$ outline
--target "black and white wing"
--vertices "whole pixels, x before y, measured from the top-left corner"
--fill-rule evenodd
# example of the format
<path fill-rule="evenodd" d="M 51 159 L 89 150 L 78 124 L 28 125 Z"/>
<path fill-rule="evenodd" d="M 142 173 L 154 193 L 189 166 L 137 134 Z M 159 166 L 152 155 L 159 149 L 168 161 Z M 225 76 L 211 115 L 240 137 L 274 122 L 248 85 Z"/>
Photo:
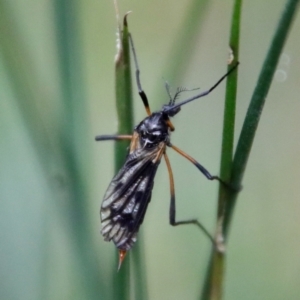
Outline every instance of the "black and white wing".
<path fill-rule="evenodd" d="M 106 192 L 102 203 L 100 212 L 102 228 L 101 232 L 106 241 L 113 240 L 117 248 L 123 250 L 128 251 L 132 247 L 136 240 L 137 233 L 142 222 L 149 202 L 150 202 L 154 179 L 160 161 L 166 147 L 162 143 L 161 147 L 155 147 L 155 149 L 148 150 L 139 148 L 129 154 L 123 167 L 113 179 L 110 184 Z"/>

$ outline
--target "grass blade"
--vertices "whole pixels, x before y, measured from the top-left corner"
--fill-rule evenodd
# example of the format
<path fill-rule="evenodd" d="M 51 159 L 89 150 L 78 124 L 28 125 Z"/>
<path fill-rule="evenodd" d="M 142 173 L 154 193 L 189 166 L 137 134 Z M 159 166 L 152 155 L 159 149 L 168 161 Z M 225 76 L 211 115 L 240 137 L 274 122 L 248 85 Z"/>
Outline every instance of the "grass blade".
<path fill-rule="evenodd" d="M 221 230 L 224 235 L 225 241 L 227 241 L 228 233 L 238 193 L 240 187 L 251 149 L 252 144 L 262 111 L 272 80 L 279 58 L 285 42 L 299 3 L 299 0 L 288 0 L 280 20 L 266 57 L 255 89 L 249 106 L 242 130 L 239 139 L 232 165 L 231 177 L 230 181 L 235 190 L 224 191 L 224 197 L 223 204 L 219 209 L 218 216 L 221 216 L 222 222 Z M 201 299 L 222 299 L 222 286 L 224 279 L 224 254 L 214 253 L 211 259 L 208 271 L 208 278 L 211 278 L 211 283 L 207 280 Z M 228 160 L 226 164 L 221 166 L 221 173 L 226 180 L 229 174 L 228 169 L 230 156 L 228 152 Z M 209 292 L 208 284 L 211 284 L 210 293 Z M 226 209 L 224 211 L 224 205 L 226 205 Z M 220 196 L 223 194 L 220 191 Z"/>
<path fill-rule="evenodd" d="M 117 53 L 115 61 L 115 87 L 116 103 L 118 126 L 118 134 L 128 134 L 132 132 L 133 126 L 133 120 L 132 87 L 131 79 L 130 58 L 130 53 L 128 33 L 128 29 L 125 15 L 123 27 L 123 31 L 121 31 L 120 24 L 118 24 L 119 28 L 118 27 Z M 122 266 L 118 273 L 114 273 L 113 277 L 114 285 L 114 299 L 130 299 L 130 258 L 128 254 L 122 264 Z M 120 141 L 115 144 L 115 172 L 118 172 L 124 163 L 127 151 L 127 147 L 129 146 L 129 142 L 125 141 Z M 115 266 L 115 270 L 117 270 L 119 262 L 118 255 L 116 255 Z"/>
<path fill-rule="evenodd" d="M 85 137 L 88 137 L 86 107 L 84 91 L 84 82 L 82 74 L 82 66 L 80 56 L 81 44 L 79 32 L 78 13 L 79 6 L 77 2 L 74 3 L 67 0 L 55 1 L 55 14 L 57 29 L 57 41 L 61 79 L 62 101 L 62 123 L 61 130 L 58 135 L 59 143 L 61 149 L 67 182 L 68 183 L 65 187 L 68 194 L 68 215 L 69 227 L 79 264 L 81 276 L 83 283 L 83 292 L 87 295 L 89 299 L 96 299 L 106 296 L 104 287 L 102 283 L 100 271 L 92 237 L 89 219 L 88 206 L 88 184 L 86 171 L 89 164 L 88 159 L 89 156 L 86 150 L 88 142 Z"/>
<path fill-rule="evenodd" d="M 119 39 L 118 52 L 116 58 L 115 65 L 116 83 L 115 81 L 117 114 L 118 118 L 118 134 L 130 134 L 134 127 L 133 117 L 132 90 L 130 55 L 129 34 L 127 20 L 127 15 L 125 15 L 123 25 L 123 31 L 119 30 Z M 142 250 L 143 242 L 141 233 L 139 236 L 139 240 L 132 251 L 126 257 L 119 272 L 114 275 L 115 291 L 114 299 L 130 299 L 130 291 L 131 283 L 130 279 L 134 280 L 134 293 L 137 299 L 147 299 L 146 284 L 144 262 L 144 254 Z M 125 141 L 121 141 L 115 144 L 115 170 L 117 173 L 124 163 L 129 143 Z M 133 270 L 133 276 L 130 276 L 130 257 L 131 255 Z M 117 258 L 115 265 L 119 263 Z"/>
<path fill-rule="evenodd" d="M 235 114 L 236 104 L 237 86 L 238 72 L 233 72 L 228 78 L 226 84 L 225 107 L 224 112 L 223 131 L 221 155 L 220 176 L 225 182 L 229 182 L 231 173 L 234 140 Z M 219 251 L 213 247 L 202 294 L 202 299 L 221 299 L 224 280 L 224 272 L 225 262 L 224 251 Z M 242 4 L 242 0 L 235 0 L 231 24 L 231 28 L 229 46 L 233 53 L 234 59 L 231 63 L 234 64 L 238 62 L 239 58 L 239 45 L 240 27 Z M 223 232 L 223 225 L 225 208 L 228 196 L 228 190 L 222 183 L 219 188 L 218 207 L 217 218 L 216 243 L 224 243 Z M 230 64 L 228 70 L 232 67 Z"/>
<path fill-rule="evenodd" d="M 276 69 L 279 58 L 282 51 L 298 7 L 299 5 L 299 0 L 288 0 L 283 11 L 269 49 L 262 67 L 247 113 L 242 129 L 238 142 L 236 151 L 234 157 L 232 169 L 231 182 L 234 187 L 238 190 L 241 185 L 251 148 L 259 121 L 270 86 L 272 82 L 273 76 Z M 237 197 L 237 193 L 233 193 L 229 200 L 224 222 L 224 231 L 226 236 L 227 236 L 233 212 Z"/>

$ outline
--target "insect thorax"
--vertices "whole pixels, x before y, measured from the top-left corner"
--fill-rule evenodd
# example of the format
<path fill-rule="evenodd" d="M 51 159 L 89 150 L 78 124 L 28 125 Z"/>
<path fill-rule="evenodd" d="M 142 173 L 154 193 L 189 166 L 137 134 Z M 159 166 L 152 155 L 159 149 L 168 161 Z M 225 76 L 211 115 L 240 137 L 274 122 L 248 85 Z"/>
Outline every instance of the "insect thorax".
<path fill-rule="evenodd" d="M 161 112 L 156 112 L 158 113 L 153 113 L 148 117 L 143 120 L 135 129 L 140 137 L 140 143 L 143 148 L 151 148 L 157 146 L 161 142 L 168 143 L 170 134 L 169 127 L 166 122 L 166 118 L 168 117 Z"/>

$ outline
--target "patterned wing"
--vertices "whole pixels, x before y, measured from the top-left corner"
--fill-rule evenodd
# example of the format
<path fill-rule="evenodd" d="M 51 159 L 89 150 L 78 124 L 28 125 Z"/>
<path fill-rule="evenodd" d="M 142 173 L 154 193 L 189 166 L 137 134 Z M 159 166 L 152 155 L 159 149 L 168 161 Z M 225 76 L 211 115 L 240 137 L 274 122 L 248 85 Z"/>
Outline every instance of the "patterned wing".
<path fill-rule="evenodd" d="M 101 233 L 106 241 L 113 240 L 117 248 L 123 250 L 130 250 L 136 240 L 136 236 L 145 214 L 148 204 L 151 199 L 151 194 L 155 175 L 166 145 L 162 144 L 161 146 L 151 150 L 139 149 L 129 154 L 123 167 L 113 179 L 108 188 L 104 197 L 100 211 L 102 227 Z"/>

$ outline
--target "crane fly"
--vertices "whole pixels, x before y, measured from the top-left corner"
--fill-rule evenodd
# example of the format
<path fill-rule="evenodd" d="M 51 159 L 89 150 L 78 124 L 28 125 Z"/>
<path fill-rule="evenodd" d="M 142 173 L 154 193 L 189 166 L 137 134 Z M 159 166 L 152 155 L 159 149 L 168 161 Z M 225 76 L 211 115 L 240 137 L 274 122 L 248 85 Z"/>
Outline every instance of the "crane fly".
<path fill-rule="evenodd" d="M 137 239 L 137 235 L 139 228 L 142 223 L 149 203 L 151 199 L 151 195 L 154 183 L 154 178 L 158 167 L 163 156 L 166 163 L 169 176 L 171 197 L 170 198 L 169 221 L 172 226 L 187 224 L 195 224 L 213 241 L 212 237 L 209 233 L 197 219 L 193 219 L 181 221 L 176 221 L 176 215 L 175 194 L 173 174 L 168 156 L 166 152 L 167 147 L 171 148 L 184 157 L 197 167 L 200 172 L 209 180 L 217 180 L 224 183 L 218 176 L 213 176 L 199 163 L 193 158 L 170 142 L 170 133 L 175 129 L 170 119 L 180 111 L 182 106 L 190 102 L 207 95 L 215 89 L 238 65 L 238 63 L 224 75 L 209 89 L 203 92 L 178 103 L 175 103 L 179 95 L 188 89 L 178 88 L 173 98 L 170 93 L 169 87 L 166 83 L 166 88 L 170 99 L 168 104 L 163 106 L 161 110 L 157 112 L 151 112 L 147 97 L 141 86 L 139 68 L 136 53 L 131 35 L 129 35 L 129 39 L 135 65 L 136 81 L 139 95 L 143 102 L 146 112 L 148 116 L 137 125 L 131 135 L 104 135 L 96 136 L 96 141 L 115 140 L 113 141 L 126 140 L 131 140 L 125 163 L 112 180 L 106 191 L 101 207 L 100 212 L 102 228 L 101 231 L 105 241 L 113 241 L 119 252 L 119 270 L 126 254 L 133 246 Z"/>

